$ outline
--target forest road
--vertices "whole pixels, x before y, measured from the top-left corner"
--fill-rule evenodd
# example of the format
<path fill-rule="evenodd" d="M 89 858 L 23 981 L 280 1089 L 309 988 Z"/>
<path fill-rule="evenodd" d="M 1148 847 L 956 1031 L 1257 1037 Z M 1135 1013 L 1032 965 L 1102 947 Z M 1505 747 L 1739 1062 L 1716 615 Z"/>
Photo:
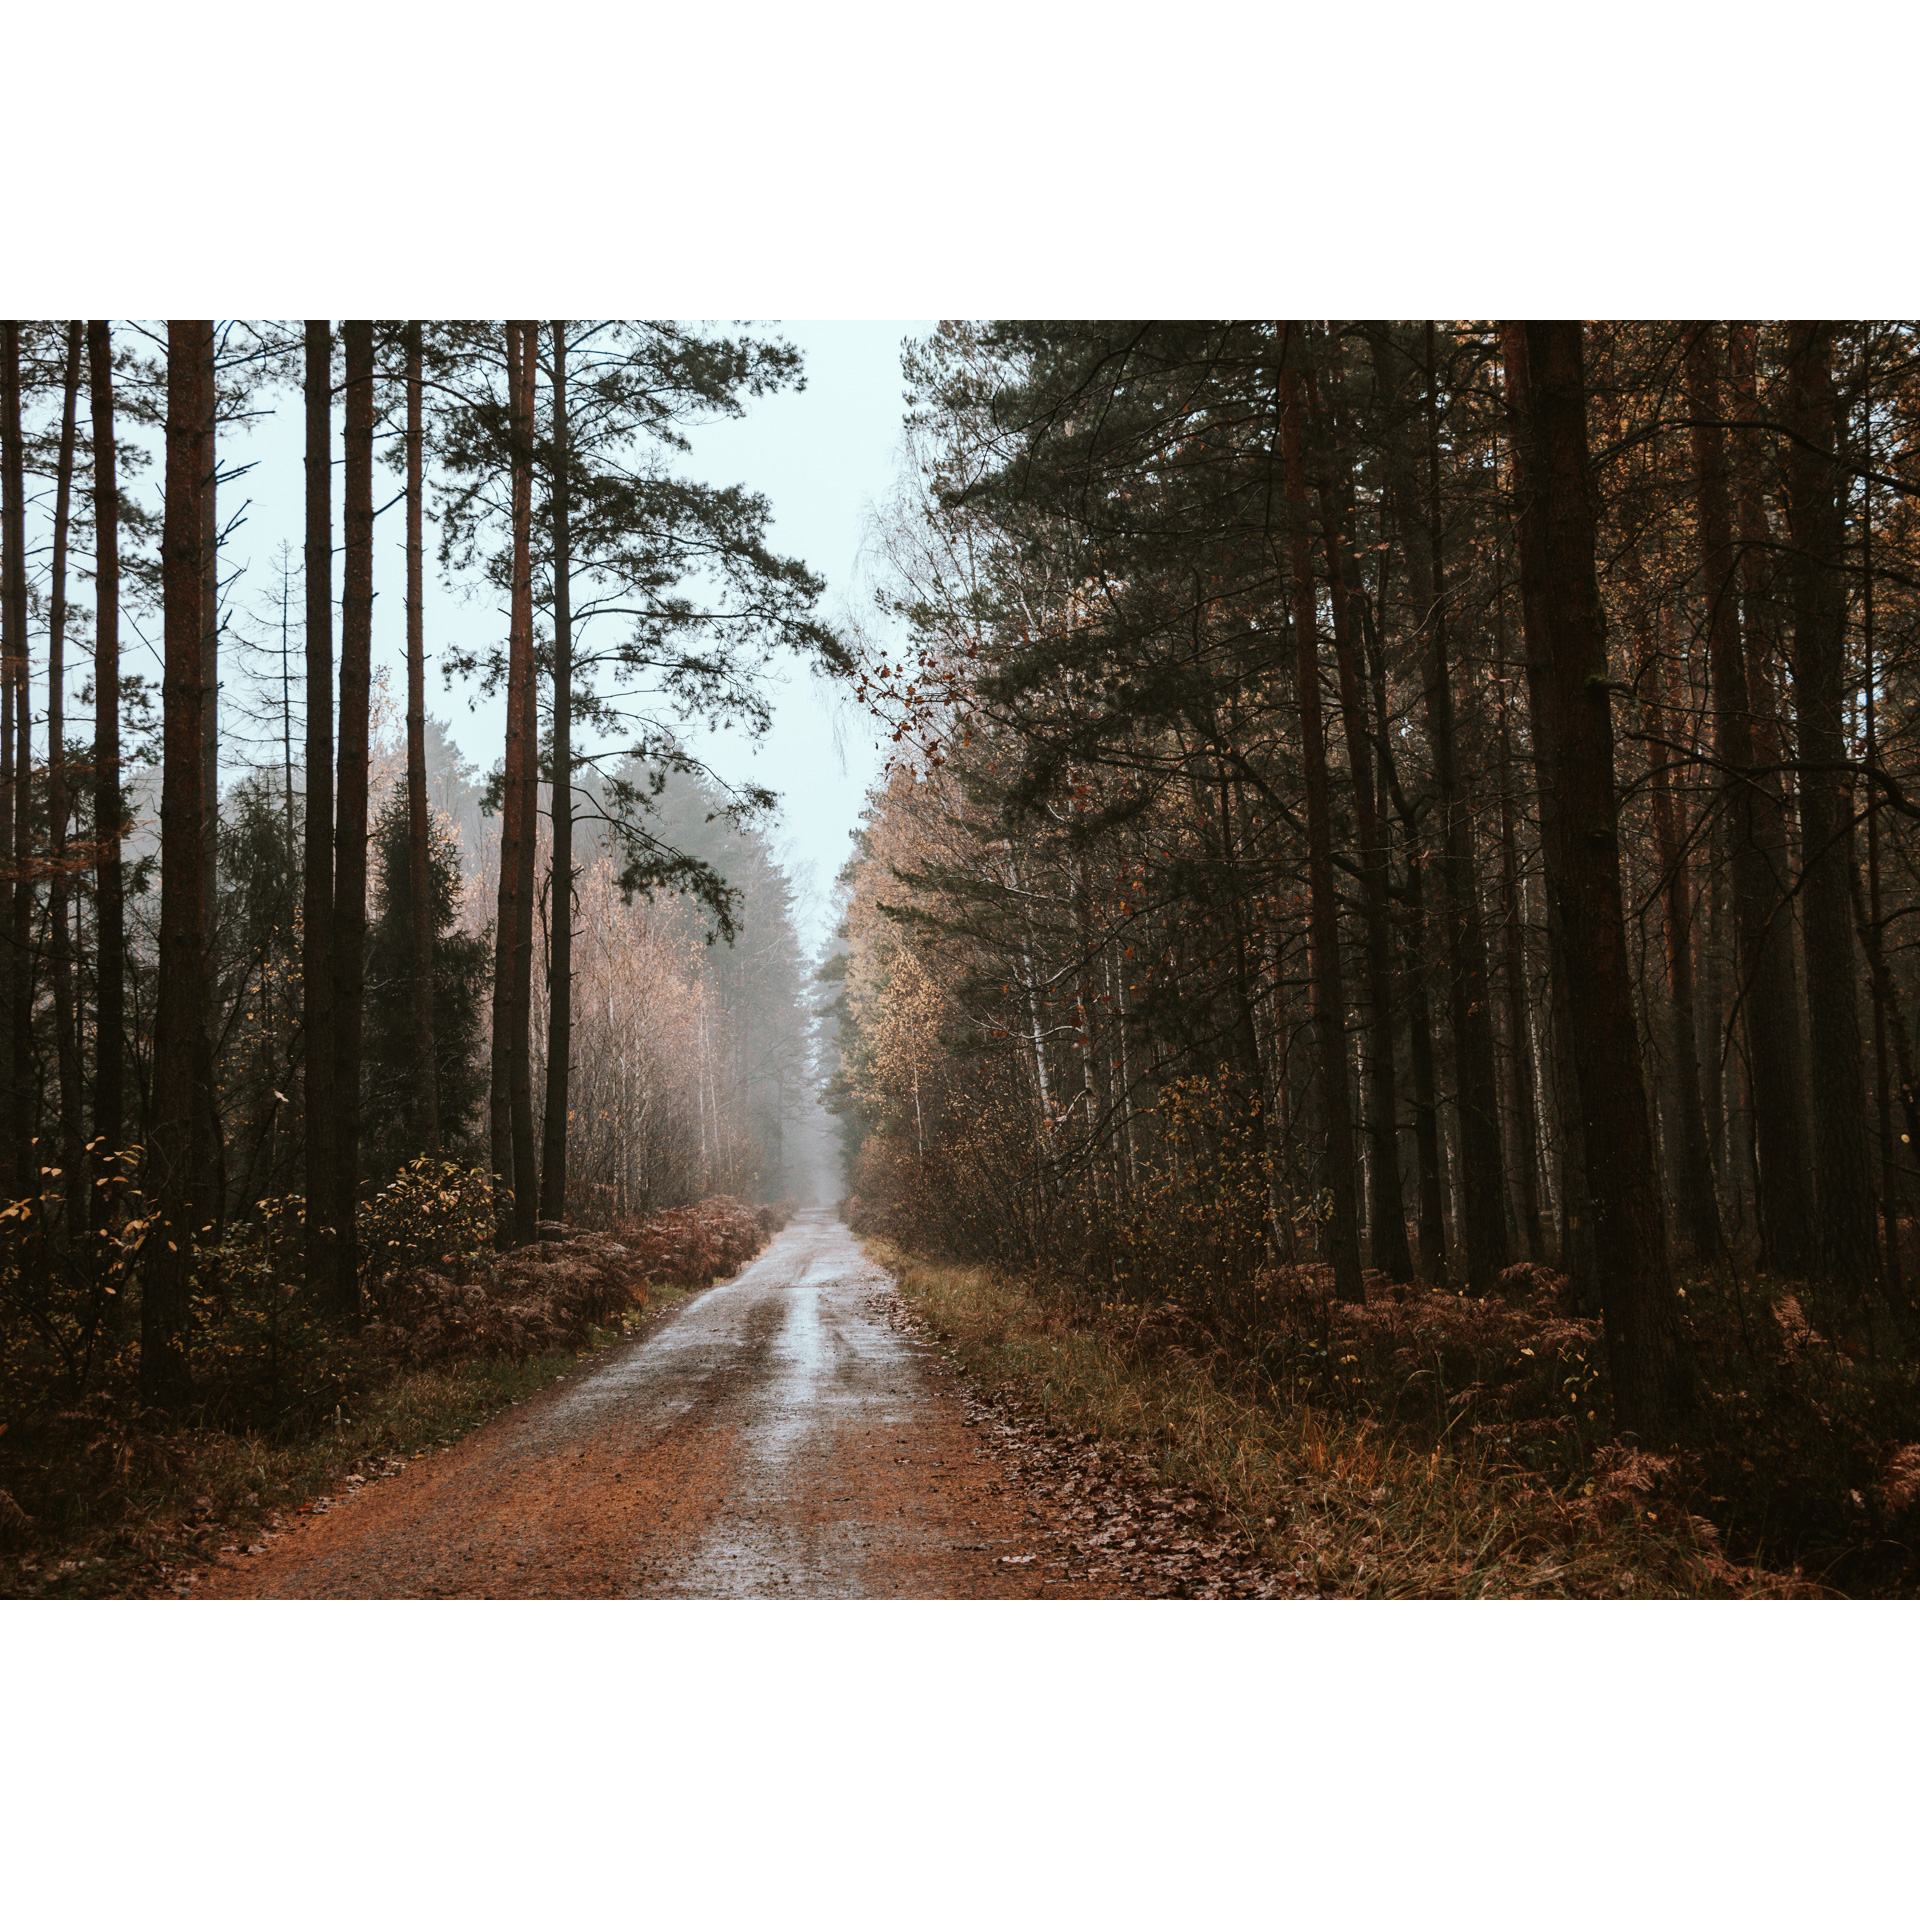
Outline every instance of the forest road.
<path fill-rule="evenodd" d="M 830 1211 L 804 1211 L 736 1278 L 695 1296 L 653 1332 L 637 1335 L 440 1454 L 297 1521 L 262 1553 L 226 1563 L 196 1587 L 205 1598 L 646 1597 L 1061 1597 L 1060 1541 L 1011 1486 L 963 1400 L 932 1377 L 926 1351 L 888 1317 L 893 1284 Z"/>

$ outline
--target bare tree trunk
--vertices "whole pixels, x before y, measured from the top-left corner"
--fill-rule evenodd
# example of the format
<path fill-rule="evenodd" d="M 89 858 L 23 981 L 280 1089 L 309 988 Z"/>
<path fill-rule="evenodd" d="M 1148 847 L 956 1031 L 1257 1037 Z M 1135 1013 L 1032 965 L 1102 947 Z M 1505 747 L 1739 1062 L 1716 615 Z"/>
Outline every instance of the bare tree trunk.
<path fill-rule="evenodd" d="M 554 617 L 551 930 L 542 1214 L 553 1221 L 565 1218 L 570 1076 L 572 904 L 571 711 L 570 512 L 565 320 L 551 322 L 552 354 L 551 406 L 553 426 L 551 496 L 553 599 Z"/>
<path fill-rule="evenodd" d="M 345 406 L 343 453 L 343 568 L 333 950 L 335 1057 L 336 1162 L 333 1208 L 340 1263 L 334 1277 L 337 1309 L 348 1318 L 358 1315 L 360 1302 L 356 1217 L 359 1184 L 360 1082 L 364 1010 L 368 820 L 368 780 L 373 534 L 372 477 L 375 398 L 373 322 L 361 320 L 343 323 Z"/>
<path fill-rule="evenodd" d="M 1808 1151 L 1794 1076 L 1798 1025 L 1791 966 L 1791 916 L 1785 898 L 1786 856 L 1784 820 L 1772 794 L 1751 775 L 1755 759 L 1749 675 L 1737 622 L 1735 563 L 1712 331 L 1704 324 L 1694 329 L 1686 352 L 1686 377 L 1694 452 L 1715 709 L 1715 753 L 1725 770 L 1733 887 L 1760 1172 L 1758 1201 L 1771 1262 L 1784 1273 L 1800 1274 L 1808 1270 L 1813 1196 L 1807 1179 Z"/>
<path fill-rule="evenodd" d="M 539 753 L 537 688 L 533 652 L 531 517 L 538 337 L 537 322 L 522 322 L 521 386 L 516 403 L 518 464 L 515 551 L 518 598 L 527 662 L 522 682 L 525 781 L 521 793 L 522 822 L 515 944 L 515 1003 L 510 1085 L 516 1176 L 516 1230 L 524 1243 L 537 1235 L 538 1159 L 532 1100 L 531 1003 L 534 962 Z"/>
<path fill-rule="evenodd" d="M 1874 1008 L 1875 1103 L 1880 1140 L 1881 1208 L 1884 1241 L 1882 1277 L 1895 1304 L 1906 1303 L 1899 1237 L 1900 1156 L 1896 1153 L 1891 1101 L 1888 1006 L 1892 986 L 1884 955 L 1878 815 L 1880 795 L 1872 777 L 1878 766 L 1877 681 L 1873 560 L 1874 498 L 1872 478 L 1865 482 L 1862 510 L 1863 559 L 1864 755 L 1868 776 L 1867 835 L 1868 914 L 1863 918 Z M 1870 378 L 1863 393 L 1863 466 L 1872 475 L 1872 395 Z M 1858 871 L 1852 876 L 1857 900 Z"/>
<path fill-rule="evenodd" d="M 1500 891 L 1504 941 L 1506 1010 L 1509 1029 L 1509 1095 L 1513 1116 L 1516 1204 L 1530 1262 L 1545 1260 L 1539 1184 L 1539 1148 L 1528 1019 L 1524 931 L 1513 801 L 1513 759 L 1507 680 L 1503 596 L 1497 574 L 1495 584 L 1496 646 L 1498 656 L 1497 695 L 1498 793 L 1501 860 Z"/>
<path fill-rule="evenodd" d="M 49 668 L 48 733 L 50 873 L 49 894 L 50 949 L 61 1116 L 60 1162 L 65 1178 L 65 1225 L 69 1233 L 86 1229 L 90 1186 L 85 1163 L 80 1062 L 75 1016 L 67 857 L 68 798 L 64 738 L 64 646 L 67 605 L 67 563 L 83 331 L 81 321 L 68 321 L 49 604 Z"/>
<path fill-rule="evenodd" d="M 1332 880 L 1330 798 L 1320 691 L 1316 603 L 1301 444 L 1300 375 L 1294 365 L 1282 370 L 1282 431 L 1290 537 L 1303 773 L 1307 811 L 1312 991 L 1333 1210 L 1325 1241 L 1338 1299 L 1361 1304 L 1365 1297 L 1359 1257 L 1358 1200 L 1346 1048 L 1344 993 L 1338 953 L 1337 903 Z M 1297 356 L 1302 333 L 1297 323 L 1288 323 L 1289 349 Z"/>
<path fill-rule="evenodd" d="M 1594 1228 L 1594 1204 L 1587 1172 L 1587 1131 L 1575 1061 L 1576 1018 L 1566 959 L 1567 939 L 1558 890 L 1549 877 L 1544 890 L 1549 1011 L 1547 1056 L 1556 1139 L 1559 1262 L 1572 1281 L 1571 1298 L 1582 1315 L 1598 1314 L 1601 1299 Z M 1530 709 L 1536 710 L 1532 736 L 1543 867 L 1558 843 L 1558 792 L 1546 768 L 1533 689 L 1534 662 L 1547 652 L 1550 616 L 1545 589 L 1546 571 L 1537 548 L 1528 559 L 1528 543 L 1537 539 L 1537 524 L 1519 511 L 1525 492 L 1519 436 L 1509 426 L 1513 460 L 1514 530 L 1522 558 L 1520 585 Z M 1524 385 L 1525 339 L 1520 323 L 1506 322 L 1501 331 L 1509 408 L 1515 407 L 1516 367 Z"/>
<path fill-rule="evenodd" d="M 212 322 L 169 322 L 168 378 L 162 576 L 165 652 L 159 958 L 148 1169 L 144 1181 L 156 1218 L 147 1235 L 141 1306 L 140 1391 L 151 1403 L 178 1407 L 190 1392 L 191 1274 L 199 1171 L 195 1159 L 198 1066 L 205 1052 L 195 1031 L 204 1021 L 204 865 L 201 845 L 204 811 L 201 705 L 204 698 L 202 568 L 206 353 Z"/>
<path fill-rule="evenodd" d="M 218 664 L 219 642 L 218 575 L 219 525 L 218 521 L 217 368 L 216 333 L 211 325 L 206 338 L 202 398 L 205 413 L 200 554 L 202 573 L 202 790 L 205 806 L 203 825 L 203 907 L 208 918 L 204 938 L 210 963 L 214 950 L 214 917 L 218 895 Z M 210 998 L 207 1023 L 211 1029 L 213 1010 Z M 214 985 L 210 964 L 208 982 L 210 996 Z"/>
<path fill-rule="evenodd" d="M 1634 603 L 1635 661 L 1648 744 L 1650 795 L 1656 853 L 1661 873 L 1662 919 L 1681 1138 L 1679 1144 L 1679 1217 L 1685 1226 L 1687 1244 L 1696 1255 L 1711 1260 L 1723 1251 L 1723 1239 L 1715 1201 L 1695 1038 L 1694 979 L 1691 932 L 1693 909 L 1689 865 L 1676 814 L 1665 728 L 1670 724 L 1665 667 L 1654 640 L 1643 571 L 1636 553 L 1629 558 L 1627 576 Z"/>
<path fill-rule="evenodd" d="M 518 615 L 518 572 L 512 585 L 496 904 L 489 1085 L 489 1133 L 491 1168 L 498 1182 L 511 1190 L 515 1178 L 510 1081 L 514 962 L 513 936 L 521 866 L 519 844 L 524 810 L 520 802 L 524 752 L 522 679 L 529 667 Z M 509 411 L 516 407 L 520 381 L 521 323 L 508 320 L 504 332 Z"/>
<path fill-rule="evenodd" d="M 429 822 L 424 739 L 425 722 L 423 604 L 423 323 L 407 322 L 403 335 L 407 366 L 406 643 L 407 647 L 408 843 L 412 980 L 411 1003 L 415 1052 L 416 1102 L 424 1151 L 437 1155 L 441 1150 L 437 1089 L 437 1051 L 434 1019 L 435 933 L 429 854 Z"/>
<path fill-rule="evenodd" d="M 218 965 L 216 931 L 218 896 L 218 710 L 217 687 L 218 634 L 217 401 L 217 323 L 207 322 L 203 341 L 200 404 L 203 409 L 200 542 L 202 645 L 201 749 L 203 762 L 201 784 L 203 1010 L 196 1028 L 196 1046 L 202 1051 L 195 1066 L 197 1140 L 193 1155 L 196 1172 L 196 1220 L 217 1236 L 223 1224 L 226 1192 L 224 1133 L 212 1048 L 218 1020 Z"/>
<path fill-rule="evenodd" d="M 1467 1292 L 1483 1293 L 1509 1261 L 1502 1143 L 1500 1137 L 1486 951 L 1466 802 L 1457 763 L 1439 486 L 1439 416 L 1434 325 L 1426 323 L 1429 486 L 1430 599 L 1422 612 L 1428 638 L 1427 719 L 1441 821 L 1443 894 L 1447 905 L 1450 1008 L 1455 1044 L 1462 1155 L 1460 1242 L 1465 1253 L 1463 1278 Z"/>
<path fill-rule="evenodd" d="M 125 817 L 120 778 L 118 613 L 119 609 L 118 500 L 110 322 L 88 322 L 89 380 L 93 440 L 96 559 L 94 797 L 92 826 L 97 845 L 97 993 L 93 1128 L 108 1154 L 124 1148 L 125 970 L 124 889 L 120 839 Z M 114 1213 L 115 1188 L 101 1189 L 107 1214 Z"/>
<path fill-rule="evenodd" d="M 333 805 L 333 650 L 331 460 L 331 330 L 327 321 L 305 322 L 306 525 L 305 541 L 306 647 L 305 837 L 302 969 L 305 1077 L 307 1187 L 305 1234 L 309 1277 L 323 1300 L 339 1298 L 341 1252 L 336 1235 L 337 1115 L 335 1107 Z"/>
<path fill-rule="evenodd" d="M 6 1022 L 4 1099 L 0 1099 L 0 1188 L 8 1199 L 34 1190 L 29 1140 L 34 1129 L 32 1081 L 29 1070 L 30 956 L 25 922 L 31 908 L 31 886 L 25 875 L 30 852 L 27 799 L 30 782 L 30 750 L 25 693 L 27 674 L 24 467 L 21 415 L 20 322 L 0 321 L 0 944 L 0 1002 Z"/>
<path fill-rule="evenodd" d="M 1365 922 L 1365 973 L 1373 1031 L 1368 1062 L 1369 1120 L 1374 1175 L 1369 1188 L 1369 1236 L 1374 1263 L 1396 1284 L 1413 1286 L 1416 1278 L 1407 1238 L 1398 1146 L 1390 919 L 1385 848 L 1373 762 L 1373 740 L 1355 655 L 1349 594 L 1353 561 L 1347 526 L 1345 489 L 1331 476 L 1331 457 L 1322 463 L 1320 491 L 1328 559 L 1330 610 L 1339 679 L 1341 712 L 1354 800 Z"/>
<path fill-rule="evenodd" d="M 508 1242 L 522 1245 L 536 1237 L 537 1178 L 531 1114 L 530 1021 L 535 803 L 537 795 L 537 744 L 533 682 L 530 537 L 533 373 L 536 348 L 533 323 L 511 322 L 507 324 L 507 377 L 511 416 L 512 566 L 506 737 L 497 927 L 491 1098 L 494 1170 L 511 1186 L 514 1202 Z"/>
<path fill-rule="evenodd" d="M 1397 778 L 1391 742 L 1386 679 L 1379 637 L 1367 600 L 1359 601 L 1375 704 L 1374 725 L 1384 786 L 1391 796 L 1406 838 L 1407 876 L 1404 889 L 1403 946 L 1406 958 L 1404 1002 L 1407 1016 L 1418 1201 L 1417 1233 L 1420 1276 L 1430 1285 L 1438 1282 L 1446 1272 L 1445 1209 L 1438 1127 L 1438 1109 L 1424 951 L 1423 851 L 1419 844 L 1417 811 L 1409 802 Z"/>
<path fill-rule="evenodd" d="M 1802 928 L 1811 1037 L 1810 1074 L 1820 1259 L 1826 1283 L 1858 1301 L 1864 1297 L 1876 1267 L 1864 1075 L 1848 878 L 1853 862 L 1853 787 L 1842 723 L 1847 618 L 1842 523 L 1835 458 L 1835 400 L 1831 376 L 1832 329 L 1829 323 L 1797 322 L 1788 331 L 1789 418 L 1794 431 L 1784 453 L 1794 545 L 1791 561 L 1802 852 Z"/>
<path fill-rule="evenodd" d="M 1560 900 L 1569 986 L 1575 998 L 1574 1064 L 1585 1122 L 1587 1173 L 1597 1207 L 1596 1240 L 1609 1364 L 1619 1424 L 1645 1444 L 1658 1443 L 1691 1408 L 1693 1386 L 1678 1332 L 1634 1008 L 1622 902 L 1607 645 L 1596 571 L 1581 326 L 1549 321 L 1503 326 L 1509 399 L 1516 412 L 1515 469 L 1523 573 L 1536 572 L 1546 631 L 1529 635 L 1529 677 L 1537 758 L 1558 799 L 1548 846 L 1548 884 Z"/>

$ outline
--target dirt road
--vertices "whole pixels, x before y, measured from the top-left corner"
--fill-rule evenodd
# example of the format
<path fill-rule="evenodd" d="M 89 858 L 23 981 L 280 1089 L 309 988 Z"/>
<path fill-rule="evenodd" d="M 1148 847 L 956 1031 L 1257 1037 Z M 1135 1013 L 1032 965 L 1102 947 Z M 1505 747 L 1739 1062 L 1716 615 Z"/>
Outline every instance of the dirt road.
<path fill-rule="evenodd" d="M 198 1597 L 1043 1596 L 1067 1591 L 1068 1546 L 1009 1479 L 982 1411 L 932 1378 L 925 1349 L 890 1313 L 892 1286 L 841 1223 L 824 1210 L 803 1213 L 737 1278 L 691 1299 L 661 1327 L 619 1347 L 449 1450 L 298 1521 L 262 1554 L 223 1566 L 198 1586 Z"/>

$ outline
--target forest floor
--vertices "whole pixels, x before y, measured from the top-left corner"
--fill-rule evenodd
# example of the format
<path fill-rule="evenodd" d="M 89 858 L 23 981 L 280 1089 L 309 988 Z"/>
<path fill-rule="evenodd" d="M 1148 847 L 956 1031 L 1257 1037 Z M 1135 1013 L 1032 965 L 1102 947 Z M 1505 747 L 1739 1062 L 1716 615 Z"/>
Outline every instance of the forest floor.
<path fill-rule="evenodd" d="M 212 1430 L 185 1436 L 180 1459 L 142 1476 L 125 1507 L 96 1522 L 79 1524 L 23 1555 L 0 1558 L 0 1598 L 117 1598 L 186 1595 L 232 1555 L 247 1560 L 262 1554 L 301 1516 L 326 1511 L 371 1481 L 397 1475 L 484 1429 L 490 1420 L 573 1373 L 594 1355 L 672 1312 L 687 1294 L 669 1285 L 615 1326 L 591 1330 L 586 1351 L 554 1347 L 517 1359 L 496 1356 L 458 1366 L 411 1370 L 357 1400 L 350 1423 L 284 1440 Z"/>
<path fill-rule="evenodd" d="M 1186 1351 L 1089 1324 L 1071 1305 L 988 1269 L 923 1258 L 875 1238 L 870 1247 L 896 1277 L 903 1310 L 929 1329 L 976 1395 L 1041 1434 L 1077 1436 L 1072 1444 L 1125 1458 L 1133 1485 L 1175 1489 L 1215 1516 L 1216 1539 L 1240 1555 L 1242 1590 L 1310 1597 L 1434 1598 L 1811 1597 L 1827 1591 L 1816 1582 L 1728 1559 L 1711 1527 L 1651 1485 L 1646 1457 L 1628 1453 L 1618 1469 L 1570 1488 L 1471 1445 L 1429 1447 L 1367 1415 L 1290 1402 L 1258 1387 L 1215 1351 Z"/>
<path fill-rule="evenodd" d="M 829 1212 L 805 1212 L 734 1279 L 693 1296 L 441 1454 L 385 1464 L 191 1585 L 193 1597 L 1039 1597 L 1261 1593 L 1281 1588 L 1196 1497 L 1153 1484 L 1136 1459 L 1090 1435 L 1059 1435 L 977 1394 L 903 1307 L 895 1285 Z"/>

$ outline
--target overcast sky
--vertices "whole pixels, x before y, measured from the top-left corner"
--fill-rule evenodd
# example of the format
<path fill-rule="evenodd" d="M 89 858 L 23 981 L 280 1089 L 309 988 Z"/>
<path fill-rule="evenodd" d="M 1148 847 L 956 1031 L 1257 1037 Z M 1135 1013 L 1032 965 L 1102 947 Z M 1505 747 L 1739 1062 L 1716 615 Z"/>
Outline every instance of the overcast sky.
<path fill-rule="evenodd" d="M 868 512 L 891 488 L 903 406 L 899 351 L 904 338 L 930 330 L 928 322 L 812 321 L 770 326 L 802 349 L 806 388 L 750 404 L 745 418 L 697 428 L 690 471 L 712 483 L 742 482 L 770 501 L 772 550 L 803 559 L 827 583 L 820 610 L 837 625 L 844 622 Z M 776 689 L 774 727 L 756 747 L 735 734 L 688 739 L 729 780 L 754 779 L 782 796 L 775 842 L 801 893 L 805 934 L 816 939 L 828 929 L 828 895 L 881 758 L 874 736 L 850 698 L 793 666 Z M 304 538 L 304 429 L 299 394 L 284 388 L 261 397 L 265 413 L 244 435 L 235 428 L 222 434 L 222 470 L 252 463 L 251 471 L 221 485 L 222 520 L 246 505 L 246 521 L 223 550 L 223 563 L 248 569 L 230 595 L 231 619 L 259 613 L 278 593 L 277 551 L 284 540 L 298 551 Z M 476 647 L 504 630 L 504 617 L 489 588 L 470 597 L 438 577 L 429 525 L 425 633 L 429 711 L 444 721 L 467 756 L 485 771 L 502 753 L 504 702 L 443 681 L 433 656 L 452 643 Z M 398 505 L 377 520 L 374 668 L 387 667 L 395 699 L 404 698 L 404 520 Z M 395 488 L 389 471 L 376 469 L 376 506 Z M 222 725 L 228 737 L 245 724 L 230 703 Z M 143 481 L 157 495 L 161 468 L 157 459 Z M 298 649 L 298 582 L 293 612 Z"/>

